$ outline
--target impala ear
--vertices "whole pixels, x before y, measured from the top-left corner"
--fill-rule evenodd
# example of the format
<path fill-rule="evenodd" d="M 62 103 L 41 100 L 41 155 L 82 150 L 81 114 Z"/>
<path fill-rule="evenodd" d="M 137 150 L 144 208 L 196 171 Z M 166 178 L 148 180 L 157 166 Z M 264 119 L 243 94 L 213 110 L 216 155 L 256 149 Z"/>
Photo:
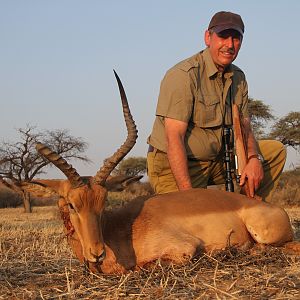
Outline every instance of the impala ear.
<path fill-rule="evenodd" d="M 105 183 L 105 188 L 109 191 L 122 191 L 132 184 L 139 181 L 143 176 L 144 175 L 136 176 L 130 176 L 118 175 L 120 176 L 108 177 L 108 178 Z"/>
<path fill-rule="evenodd" d="M 51 188 L 40 182 L 37 182 L 34 181 L 30 182 L 25 182 L 21 183 L 21 186 L 23 190 L 25 190 L 30 193 L 37 197 L 46 197 L 55 196 L 59 195 L 57 191 L 56 190 Z"/>

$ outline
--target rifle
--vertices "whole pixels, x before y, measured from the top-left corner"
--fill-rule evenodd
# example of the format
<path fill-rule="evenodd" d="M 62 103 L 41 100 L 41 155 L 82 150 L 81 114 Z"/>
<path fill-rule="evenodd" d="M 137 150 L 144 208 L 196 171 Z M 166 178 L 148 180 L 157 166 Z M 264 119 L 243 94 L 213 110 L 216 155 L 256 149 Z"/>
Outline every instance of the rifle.
<path fill-rule="evenodd" d="M 238 184 L 240 183 L 240 179 L 242 172 L 246 165 L 248 161 L 247 154 L 247 144 L 244 142 L 246 141 L 245 132 L 242 128 L 241 117 L 240 113 L 236 104 L 232 104 L 232 115 L 233 125 L 234 139 L 235 161 L 235 166 L 236 180 Z M 241 193 L 247 195 L 249 198 L 250 196 L 248 184 L 247 181 L 244 186 L 241 189 Z"/>
<path fill-rule="evenodd" d="M 232 175 L 233 172 L 235 175 L 237 184 L 239 184 L 241 175 L 243 170 L 247 163 L 247 150 L 246 139 L 244 135 L 245 130 L 242 130 L 241 116 L 239 112 L 237 104 L 232 103 L 232 91 L 230 90 L 231 125 L 225 125 L 223 129 L 224 154 L 225 170 L 225 189 L 230 192 L 234 192 L 234 185 Z M 243 187 L 240 192 L 248 196 L 250 196 L 248 184 L 244 184 L 248 186 L 245 188 Z"/>
<path fill-rule="evenodd" d="M 245 130 L 243 130 L 243 124 L 241 121 L 242 118 L 237 105 L 232 103 L 232 119 L 233 123 L 234 141 L 235 162 L 235 166 L 236 180 L 239 185 L 240 182 L 240 178 L 243 170 L 248 162 L 248 158 L 247 143 L 246 145 L 247 138 Z M 241 188 L 240 193 L 250 197 L 250 192 L 249 187 L 247 179 L 245 183 Z M 258 200 L 262 200 L 260 196 L 255 195 L 254 198 Z"/>
<path fill-rule="evenodd" d="M 230 126 L 224 126 L 223 130 L 223 135 L 225 151 L 224 155 L 225 169 L 226 173 L 225 174 L 225 185 L 226 191 L 233 192 L 234 192 L 234 186 L 232 176 L 232 170 L 233 172 L 232 165 L 233 165 L 232 160 L 233 155 L 232 144 L 232 137 L 231 139 L 232 133 L 232 127 Z"/>

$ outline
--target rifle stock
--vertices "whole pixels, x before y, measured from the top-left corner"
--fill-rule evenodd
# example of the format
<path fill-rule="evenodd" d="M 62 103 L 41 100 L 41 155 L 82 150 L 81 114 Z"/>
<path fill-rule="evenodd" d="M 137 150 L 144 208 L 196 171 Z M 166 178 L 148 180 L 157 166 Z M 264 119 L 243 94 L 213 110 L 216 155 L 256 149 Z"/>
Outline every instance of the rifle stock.
<path fill-rule="evenodd" d="M 241 116 L 239 112 L 238 105 L 234 104 L 233 103 L 232 108 L 233 127 L 234 137 L 235 152 L 236 158 L 235 156 L 236 170 L 237 182 L 239 182 L 239 179 L 244 169 L 248 162 L 248 157 L 246 140 L 247 140 L 245 136 L 245 132 L 242 127 L 244 125 L 241 121 Z M 242 187 L 240 193 L 252 198 L 250 194 L 249 186 L 247 181 L 247 179 L 245 183 Z M 259 199 L 259 197 L 255 195 L 254 199 L 255 198 Z"/>

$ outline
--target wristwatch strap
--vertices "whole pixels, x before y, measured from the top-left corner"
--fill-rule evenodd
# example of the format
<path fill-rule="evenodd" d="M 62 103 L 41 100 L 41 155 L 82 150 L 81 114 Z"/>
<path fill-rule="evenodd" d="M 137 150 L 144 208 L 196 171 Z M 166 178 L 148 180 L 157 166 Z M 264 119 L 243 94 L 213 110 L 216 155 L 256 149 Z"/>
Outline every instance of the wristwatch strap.
<path fill-rule="evenodd" d="M 258 154 L 254 154 L 248 157 L 248 161 L 253 158 L 255 158 L 261 161 L 262 162 L 264 162 L 264 160 L 262 156 L 263 155 Z"/>

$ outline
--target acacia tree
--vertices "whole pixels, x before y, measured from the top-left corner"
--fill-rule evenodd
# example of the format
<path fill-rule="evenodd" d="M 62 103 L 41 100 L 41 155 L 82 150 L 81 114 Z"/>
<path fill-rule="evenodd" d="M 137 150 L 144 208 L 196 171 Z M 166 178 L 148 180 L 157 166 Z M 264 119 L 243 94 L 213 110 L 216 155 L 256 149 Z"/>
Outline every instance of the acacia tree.
<path fill-rule="evenodd" d="M 265 135 L 265 128 L 268 122 L 274 120 L 275 118 L 273 114 L 271 112 L 270 106 L 263 103 L 263 101 L 255 99 L 249 97 L 249 113 L 250 115 L 252 128 L 255 135 L 257 139 L 263 138 Z"/>
<path fill-rule="evenodd" d="M 44 169 L 50 162 L 38 154 L 34 147 L 38 141 L 49 146 L 64 158 L 69 160 L 72 159 L 78 159 L 85 162 L 89 161 L 86 156 L 80 154 L 87 149 L 87 144 L 82 139 L 71 136 L 67 130 L 58 130 L 37 132 L 35 127 L 28 125 L 24 129 L 20 128 L 16 130 L 19 134 L 20 140 L 14 143 L 6 141 L 3 141 L 0 145 L 0 174 L 2 183 L 6 180 L 6 184 L 10 184 L 10 186 L 22 196 L 25 210 L 27 212 L 31 212 L 31 207 L 30 194 L 22 189 L 21 182 L 29 182 L 33 180 L 35 176 L 44 173 Z"/>
<path fill-rule="evenodd" d="M 279 119 L 272 127 L 269 137 L 280 141 L 285 145 L 293 147 L 295 150 L 300 151 L 300 112 L 290 112 L 285 116 Z"/>

